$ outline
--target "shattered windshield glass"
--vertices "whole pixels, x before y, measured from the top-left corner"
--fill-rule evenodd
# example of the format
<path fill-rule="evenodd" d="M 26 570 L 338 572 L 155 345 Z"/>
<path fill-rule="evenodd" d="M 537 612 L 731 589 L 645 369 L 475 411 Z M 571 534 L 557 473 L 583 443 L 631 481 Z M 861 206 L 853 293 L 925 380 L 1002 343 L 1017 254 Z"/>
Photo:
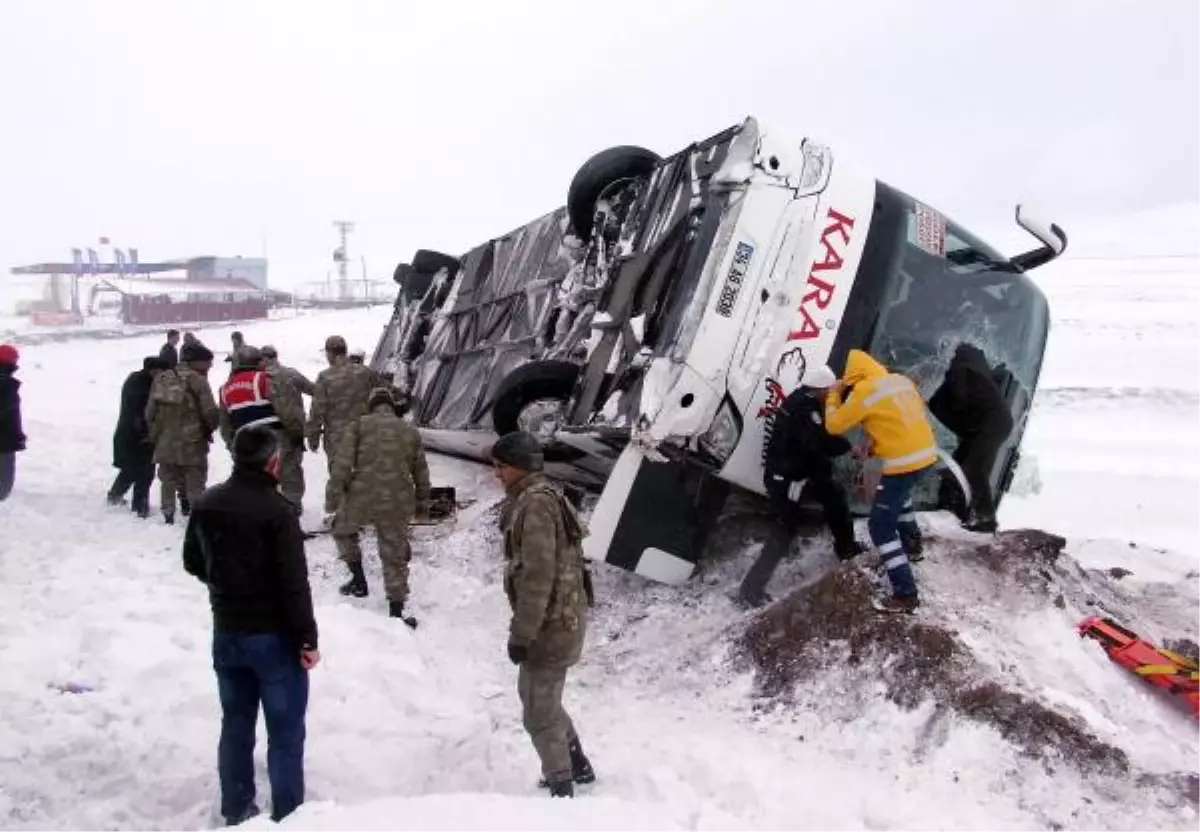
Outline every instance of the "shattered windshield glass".
<path fill-rule="evenodd" d="M 1013 377 L 1007 393 L 1017 426 L 999 455 L 993 475 L 993 486 L 998 488 L 1009 450 L 1015 448 L 1039 377 L 1049 326 L 1048 306 L 1043 295 L 1029 277 L 1009 264 L 1002 255 L 939 213 L 880 182 L 865 262 L 870 273 L 859 274 L 863 284 L 862 307 L 851 346 L 864 347 L 891 370 L 911 377 L 927 401 L 942 382 L 958 344 L 966 342 L 981 348 L 992 366 L 1003 364 Z M 857 513 L 869 510 L 877 467 L 848 460 L 839 463 L 851 487 L 851 505 Z M 938 477 L 924 477 L 913 494 L 918 511 L 937 507 Z M 931 416 L 940 447 L 949 452 L 957 446 L 957 438 Z"/>
<path fill-rule="evenodd" d="M 939 384 L 958 344 L 965 341 L 980 347 L 993 365 L 1003 362 L 1024 387 L 1031 390 L 1036 384 L 1048 330 L 1048 314 L 1045 299 L 1026 275 L 1009 265 L 1003 257 L 960 227 L 910 199 L 903 216 L 902 237 L 897 240 L 900 251 L 870 349 L 884 364 L 913 378 L 928 398 Z"/>

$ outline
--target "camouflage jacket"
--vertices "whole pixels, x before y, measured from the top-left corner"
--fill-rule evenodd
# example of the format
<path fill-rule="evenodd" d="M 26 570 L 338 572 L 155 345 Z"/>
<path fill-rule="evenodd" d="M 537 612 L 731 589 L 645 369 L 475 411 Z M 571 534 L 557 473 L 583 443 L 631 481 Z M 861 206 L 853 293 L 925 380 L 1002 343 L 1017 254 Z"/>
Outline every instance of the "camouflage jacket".
<path fill-rule="evenodd" d="M 418 430 L 396 416 L 389 406 L 383 405 L 351 423 L 337 448 L 330 471 L 326 494 L 326 511 L 338 511 L 340 520 L 349 525 L 368 525 L 379 514 L 405 515 L 410 518 L 416 513 L 425 514 L 429 511 L 430 483 L 427 463 Z"/>
<path fill-rule="evenodd" d="M 502 508 L 500 521 L 504 536 L 506 566 L 504 585 L 513 612 L 510 629 L 510 641 L 530 647 L 529 660 L 537 664 L 569 666 L 577 661 L 581 651 L 586 620 L 589 586 L 581 545 L 587 533 L 586 526 L 560 491 L 541 474 L 535 473 L 528 476 L 510 488 Z"/>
<path fill-rule="evenodd" d="M 285 435 L 295 444 L 303 444 L 305 425 L 305 409 L 302 395 L 303 389 L 297 385 L 296 378 L 312 386 L 301 374 L 277 363 L 269 363 L 266 370 L 271 382 L 269 396 Z"/>
<path fill-rule="evenodd" d="M 212 436 L 219 423 L 219 410 L 207 378 L 185 366 L 180 366 L 160 374 L 153 384 L 145 415 L 150 431 L 150 437 L 155 446 L 154 461 L 161 464 L 201 465 L 206 463 Z"/>
<path fill-rule="evenodd" d="M 266 364 L 266 370 L 273 378 L 278 377 L 286 379 L 300 393 L 311 397 L 315 390 L 315 385 L 302 373 L 294 368 L 281 364 L 276 360 L 268 360 Z"/>
<path fill-rule="evenodd" d="M 325 448 L 327 455 L 336 455 L 341 436 L 356 419 L 366 414 L 368 402 L 373 382 L 371 372 L 366 366 L 353 364 L 344 359 L 339 359 L 337 363 L 325 369 L 319 374 L 315 383 L 306 431 L 306 436 L 311 443 L 325 436 Z"/>

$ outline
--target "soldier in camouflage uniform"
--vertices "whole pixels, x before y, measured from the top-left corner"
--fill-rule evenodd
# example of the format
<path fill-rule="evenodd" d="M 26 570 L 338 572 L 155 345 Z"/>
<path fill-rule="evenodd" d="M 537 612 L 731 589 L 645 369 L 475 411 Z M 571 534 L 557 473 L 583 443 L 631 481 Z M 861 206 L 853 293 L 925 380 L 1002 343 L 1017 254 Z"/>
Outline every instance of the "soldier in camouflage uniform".
<path fill-rule="evenodd" d="M 277 349 L 272 345 L 264 345 L 261 349 L 261 353 L 266 363 L 266 369 L 268 373 L 285 377 L 301 394 L 312 397 L 316 389 L 314 383 L 298 370 L 292 367 L 283 365 L 279 362 Z"/>
<path fill-rule="evenodd" d="M 416 620 L 403 614 L 408 595 L 409 525 L 414 516 L 427 516 L 429 511 L 430 484 L 427 464 L 420 437 L 416 429 L 395 415 L 394 403 L 388 390 L 380 388 L 372 391 L 369 397 L 370 412 L 350 424 L 338 446 L 327 485 L 326 511 L 334 513 L 332 530 L 339 555 L 350 570 L 351 580 L 339 589 L 343 595 L 366 597 L 368 589 L 363 569 L 359 533 L 365 527 L 372 526 L 376 533 L 390 615 L 415 628 Z"/>
<path fill-rule="evenodd" d="M 581 544 L 587 528 L 561 492 L 542 475 L 543 457 L 539 442 L 529 433 L 519 432 L 503 436 L 491 449 L 492 462 L 507 492 L 500 519 L 504 537 L 506 567 L 504 585 L 513 612 L 507 648 L 510 660 L 519 666 L 518 691 L 523 709 L 523 722 L 541 761 L 543 781 L 554 797 L 574 797 L 574 783 L 590 783 L 596 779 L 571 720 L 561 703 L 568 669 L 579 660 L 585 637 L 587 609 L 591 602 L 591 583 L 583 559 Z"/>
<path fill-rule="evenodd" d="M 281 440 L 280 444 L 281 462 L 279 481 L 281 494 L 292 504 L 298 516 L 302 511 L 302 502 L 306 487 L 302 465 L 305 446 L 305 409 L 302 394 L 313 390 L 313 384 L 298 371 L 280 364 L 274 346 L 263 346 L 261 351 L 264 361 L 264 367 L 270 379 L 270 399 L 280 420 Z"/>
<path fill-rule="evenodd" d="M 374 388 L 371 371 L 365 366 L 348 362 L 346 341 L 340 336 L 330 336 L 324 345 L 330 366 L 319 374 L 316 381 L 306 431 L 309 449 L 314 452 L 318 450 L 323 435 L 327 464 L 331 470 L 343 434 L 354 421 L 367 413 L 370 393 Z"/>
<path fill-rule="evenodd" d="M 366 355 L 365 350 L 361 348 L 357 348 L 349 352 L 349 361 L 354 364 L 364 366 L 370 371 L 373 388 L 386 388 L 391 389 L 392 386 L 389 380 L 365 362 Z M 392 390 L 394 400 L 396 391 Z"/>
<path fill-rule="evenodd" d="M 211 351 L 201 345 L 190 344 L 181 349 L 180 365 L 172 370 L 161 373 L 153 384 L 145 415 L 154 449 L 154 461 L 158 466 L 158 475 L 161 485 L 160 508 L 167 523 L 173 524 L 177 494 L 186 517 L 190 506 L 203 492 L 206 486 L 209 446 L 219 422 L 219 411 L 207 378 L 213 359 Z"/>

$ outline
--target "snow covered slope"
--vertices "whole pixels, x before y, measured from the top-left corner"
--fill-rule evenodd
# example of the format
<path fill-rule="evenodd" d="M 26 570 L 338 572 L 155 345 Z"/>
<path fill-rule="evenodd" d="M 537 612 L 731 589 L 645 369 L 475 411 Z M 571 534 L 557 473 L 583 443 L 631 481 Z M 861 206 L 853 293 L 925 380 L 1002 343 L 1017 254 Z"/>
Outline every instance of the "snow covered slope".
<path fill-rule="evenodd" d="M 513 669 L 504 654 L 506 612 L 492 506 L 500 495 L 485 467 L 434 458 L 434 479 L 476 497 L 454 528 L 418 531 L 413 576 L 416 634 L 387 619 L 369 543 L 367 572 L 377 594 L 357 602 L 336 595 L 342 574 L 328 539 L 310 543 L 309 557 L 326 662 L 313 674 L 307 761 L 310 803 L 285 825 L 323 829 L 508 828 L 1196 828 L 1197 812 L 1186 781 L 1152 778 L 1196 774 L 1197 726 L 1122 672 L 1069 629 L 1089 593 L 1138 616 L 1148 635 L 1196 635 L 1197 497 L 1196 451 L 1197 269 L 1194 259 L 1181 275 L 1141 281 L 1136 303 L 1120 293 L 1131 269 L 1113 261 L 1045 283 L 1055 314 L 1050 353 L 1026 449 L 1036 458 L 1043 490 L 1007 503 L 1006 525 L 1036 525 L 1068 536 L 1066 554 L 1095 569 L 1123 566 L 1134 574 L 1108 584 L 1094 574 L 1062 607 L 956 553 L 954 534 L 940 517 L 925 518 L 943 537 L 920 572 L 930 600 L 920 619 L 954 630 L 980 668 L 1077 722 L 1128 758 L 1127 776 L 1031 758 L 990 723 L 888 700 L 886 687 L 828 669 L 796 681 L 789 700 L 768 696 L 737 644 L 758 619 L 729 603 L 728 590 L 755 554 L 753 525 L 734 519 L 724 527 L 730 554 L 686 587 L 653 586 L 625 573 L 603 570 L 587 652 L 568 689 L 568 702 L 601 778 L 584 799 L 564 806 L 536 794 L 537 762 L 519 724 Z M 19 459 L 17 492 L 0 509 L 0 826 L 10 828 L 201 828 L 215 825 L 218 708 L 208 649 L 210 624 L 205 593 L 178 565 L 181 530 L 105 508 L 112 428 L 123 376 L 159 347 L 156 336 L 26 346 L 22 372 L 30 450 Z M 250 342 L 277 344 L 284 360 L 313 375 L 325 335 L 339 333 L 369 349 L 387 316 L 381 307 L 242 326 Z M 773 592 L 818 580 L 830 563 L 821 540 L 779 570 Z M 318 520 L 325 460 L 308 454 L 309 524 Z M 228 344 L 229 328 L 200 333 L 215 350 Z M 214 451 L 210 482 L 226 475 L 229 463 Z M 267 787 L 260 748 L 260 789 Z"/>

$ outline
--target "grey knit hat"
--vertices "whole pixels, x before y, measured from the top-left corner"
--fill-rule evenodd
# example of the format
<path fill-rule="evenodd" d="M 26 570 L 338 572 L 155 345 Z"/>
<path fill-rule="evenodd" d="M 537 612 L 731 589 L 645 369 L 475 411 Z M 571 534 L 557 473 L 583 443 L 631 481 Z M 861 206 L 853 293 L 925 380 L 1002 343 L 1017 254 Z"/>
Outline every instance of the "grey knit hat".
<path fill-rule="evenodd" d="M 543 469 L 544 457 L 540 442 L 529 432 L 518 431 L 505 435 L 493 445 L 490 456 L 495 461 L 514 468 L 530 472 L 537 472 Z"/>

